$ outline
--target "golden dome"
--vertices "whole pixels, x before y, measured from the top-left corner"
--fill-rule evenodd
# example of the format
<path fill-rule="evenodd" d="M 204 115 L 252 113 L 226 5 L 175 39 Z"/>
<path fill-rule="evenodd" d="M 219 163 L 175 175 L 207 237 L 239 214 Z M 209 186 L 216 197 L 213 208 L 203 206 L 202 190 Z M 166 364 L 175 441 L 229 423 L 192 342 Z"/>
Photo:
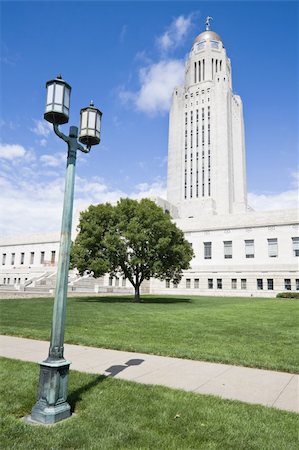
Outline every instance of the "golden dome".
<path fill-rule="evenodd" d="M 201 33 L 195 38 L 194 43 L 196 43 L 205 40 L 213 40 L 222 42 L 222 40 L 220 36 L 216 33 L 212 31 L 208 30 L 205 31 Z"/>

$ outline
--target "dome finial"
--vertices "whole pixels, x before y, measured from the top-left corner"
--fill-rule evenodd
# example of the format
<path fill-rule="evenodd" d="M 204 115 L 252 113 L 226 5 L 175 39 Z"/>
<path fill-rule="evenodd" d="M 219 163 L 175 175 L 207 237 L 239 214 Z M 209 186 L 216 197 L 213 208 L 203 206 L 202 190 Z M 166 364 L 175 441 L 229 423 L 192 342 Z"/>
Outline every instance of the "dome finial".
<path fill-rule="evenodd" d="M 207 16 L 206 19 L 205 23 L 206 27 L 206 31 L 209 31 L 210 29 L 210 23 L 213 19 L 213 17 L 209 16 Z"/>

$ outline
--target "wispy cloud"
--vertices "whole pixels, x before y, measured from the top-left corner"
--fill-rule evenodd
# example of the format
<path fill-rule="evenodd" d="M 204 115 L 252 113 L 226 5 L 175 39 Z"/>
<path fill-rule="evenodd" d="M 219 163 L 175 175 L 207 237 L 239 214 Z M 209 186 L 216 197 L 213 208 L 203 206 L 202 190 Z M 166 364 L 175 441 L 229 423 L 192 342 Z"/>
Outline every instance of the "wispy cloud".
<path fill-rule="evenodd" d="M 174 87 L 183 83 L 184 75 L 184 62 L 181 60 L 162 60 L 157 63 L 146 67 L 141 68 L 139 72 L 140 88 L 137 92 L 127 91 L 124 90 L 120 92 L 120 98 L 125 103 L 133 103 L 136 109 L 150 115 L 154 115 L 158 113 L 164 113 L 168 111 L 170 105 L 171 97 Z"/>
<path fill-rule="evenodd" d="M 18 144 L 0 144 L 0 158 L 12 161 L 12 160 L 24 157 L 27 153 L 24 147 Z"/>
<path fill-rule="evenodd" d="M 165 32 L 156 39 L 157 44 L 159 48 L 162 52 L 167 52 L 176 48 L 183 42 L 189 31 L 192 24 L 192 21 L 194 17 L 194 13 L 189 14 L 191 15 L 185 16 L 181 15 L 173 19 L 172 23 L 168 26 Z"/>
<path fill-rule="evenodd" d="M 62 166 L 66 161 L 66 153 L 64 152 L 57 152 L 52 155 L 50 154 L 45 154 L 40 157 L 40 160 L 45 166 L 56 167 Z"/>
<path fill-rule="evenodd" d="M 35 126 L 30 130 L 38 136 L 43 136 L 41 137 L 47 138 L 52 128 L 51 124 L 47 123 L 49 122 L 38 120 L 34 120 Z"/>
<path fill-rule="evenodd" d="M 135 61 L 139 60 L 142 65 L 138 71 L 138 77 L 139 87 L 136 91 L 123 88 L 119 91 L 119 97 L 124 104 L 133 105 L 136 110 L 143 112 L 151 116 L 167 112 L 169 109 L 172 93 L 175 87 L 183 83 L 185 63 L 183 59 L 170 58 L 167 54 L 182 44 L 192 26 L 192 21 L 196 15 L 193 13 L 187 16 L 181 15 L 175 18 L 163 33 L 155 39 L 160 52 L 159 60 L 154 62 L 148 59 L 145 51 L 140 51 L 136 56 Z"/>
<path fill-rule="evenodd" d="M 124 42 L 127 31 L 127 26 L 128 25 L 124 24 L 121 29 L 120 35 L 119 36 L 119 40 L 122 45 Z"/>

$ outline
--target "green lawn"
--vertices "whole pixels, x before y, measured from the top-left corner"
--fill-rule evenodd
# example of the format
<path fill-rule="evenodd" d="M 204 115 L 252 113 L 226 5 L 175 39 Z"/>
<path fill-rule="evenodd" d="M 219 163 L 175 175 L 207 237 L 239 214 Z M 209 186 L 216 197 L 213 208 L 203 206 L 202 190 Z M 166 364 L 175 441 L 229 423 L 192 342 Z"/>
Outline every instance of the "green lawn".
<path fill-rule="evenodd" d="M 198 360 L 212 361 L 293 372 L 299 372 L 298 342 L 299 318 L 299 302 L 295 300 L 279 299 L 192 297 L 163 297 L 145 296 L 141 304 L 133 304 L 128 297 L 87 297 L 69 298 L 68 303 L 65 341 L 70 343 L 180 357 Z M 50 331 L 53 299 L 17 299 L 0 301 L 1 333 L 11 335 L 48 340 Z"/>
<path fill-rule="evenodd" d="M 76 414 L 72 418 L 49 427 L 28 425 L 20 419 L 30 412 L 35 400 L 39 368 L 35 364 L 6 359 L 1 359 L 1 383 L 0 408 L 2 420 L 1 433 L 1 446 L 2 450 L 19 449 L 29 450 L 72 449 L 88 450 L 95 449 L 146 449 L 185 450 L 190 449 L 283 450 L 297 450 L 298 446 L 296 425 L 298 418 L 296 414 L 264 407 L 223 400 L 210 396 L 203 396 L 167 388 L 142 385 L 104 377 L 70 371 L 69 401 Z"/>

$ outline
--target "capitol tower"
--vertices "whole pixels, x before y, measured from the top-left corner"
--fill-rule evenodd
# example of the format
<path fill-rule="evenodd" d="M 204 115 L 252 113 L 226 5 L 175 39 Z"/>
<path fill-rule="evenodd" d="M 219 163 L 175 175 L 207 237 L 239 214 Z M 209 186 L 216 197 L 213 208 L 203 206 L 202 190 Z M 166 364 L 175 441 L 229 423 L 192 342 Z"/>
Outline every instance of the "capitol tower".
<path fill-rule="evenodd" d="M 247 199 L 243 111 L 241 98 L 233 93 L 231 63 L 221 38 L 216 32 L 210 30 L 211 17 L 206 18 L 206 30 L 198 35 L 194 41 L 185 67 L 185 85 L 174 89 L 170 113 L 169 130 L 167 200 L 176 207 L 180 218 L 198 218 L 204 215 L 223 215 L 247 212 Z"/>

